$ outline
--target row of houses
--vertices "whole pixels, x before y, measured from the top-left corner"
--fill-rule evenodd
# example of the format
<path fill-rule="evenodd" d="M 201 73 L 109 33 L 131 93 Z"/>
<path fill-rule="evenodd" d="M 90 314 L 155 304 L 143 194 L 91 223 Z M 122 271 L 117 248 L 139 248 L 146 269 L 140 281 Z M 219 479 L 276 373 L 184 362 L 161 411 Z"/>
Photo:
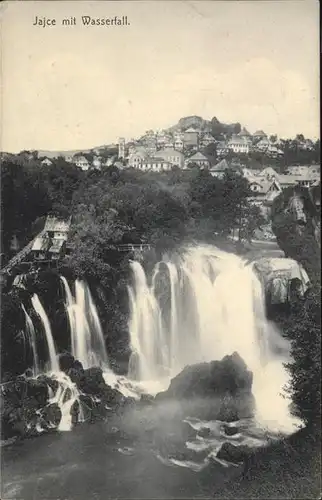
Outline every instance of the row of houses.
<path fill-rule="evenodd" d="M 254 171 L 246 169 L 242 169 L 242 173 L 249 183 L 252 194 L 250 201 L 259 206 L 263 210 L 264 215 L 268 215 L 272 201 L 285 189 L 292 186 L 297 186 L 309 188 L 311 187 L 320 185 L 320 166 L 314 165 L 306 167 L 302 166 L 289 167 L 288 171 L 284 174 L 279 174 L 271 167 L 267 167 L 259 171 Z"/>
<path fill-rule="evenodd" d="M 271 158 L 283 158 L 285 141 L 273 136 L 269 137 L 264 131 L 259 130 L 252 134 L 244 127 L 240 132 L 229 137 L 221 136 L 223 140 L 218 140 L 219 136 L 213 137 L 210 127 L 202 129 L 192 126 L 184 130 L 166 130 L 158 131 L 148 130 L 139 140 L 132 139 L 126 142 L 124 138 L 120 138 L 116 147 L 118 154 L 107 159 L 102 157 L 100 148 L 91 150 L 91 160 L 88 155 L 79 152 L 64 155 L 65 161 L 73 163 L 84 171 L 91 168 L 98 169 L 104 166 L 109 166 L 117 162 L 120 167 L 124 165 L 142 170 L 153 170 L 157 171 L 168 170 L 174 165 L 183 168 L 190 162 L 197 163 L 200 167 L 209 168 L 212 162 L 205 152 L 210 145 L 214 145 L 212 156 L 220 160 L 232 153 L 239 155 L 254 152 L 262 153 Z M 296 139 L 297 146 L 301 149 L 313 149 L 314 145 L 312 141 L 303 137 L 301 140 Z M 41 164 L 48 165 L 53 161 L 49 158 L 45 158 Z"/>
<path fill-rule="evenodd" d="M 274 158 L 282 157 L 284 155 L 283 148 L 283 141 L 273 138 L 269 138 L 262 130 L 256 131 L 252 136 L 244 127 L 238 134 L 234 134 L 229 138 L 222 140 L 215 139 L 209 131 L 203 131 L 191 127 L 184 131 L 176 131 L 171 134 L 168 132 L 155 133 L 154 131 L 147 131 L 145 135 L 136 141 L 132 140 L 126 143 L 124 138 L 119 138 L 119 158 L 125 159 L 131 157 L 140 147 L 144 147 L 150 157 L 159 157 L 159 151 L 172 149 L 182 152 L 197 152 L 212 144 L 216 145 L 216 154 L 218 158 L 226 156 L 231 152 L 238 154 L 248 154 L 252 151 L 256 151 L 267 155 Z"/>
<path fill-rule="evenodd" d="M 118 150 L 118 157 L 127 163 L 128 167 L 154 171 L 169 170 L 170 165 L 182 168 L 186 167 L 188 163 L 195 163 L 202 168 L 207 168 L 211 167 L 211 159 L 204 153 L 204 148 L 214 143 L 217 158 L 222 158 L 226 156 L 231 152 L 238 154 L 247 154 L 251 151 L 256 151 L 264 153 L 269 156 L 277 158 L 283 156 L 283 150 L 279 148 L 279 143 L 274 144 L 268 138 L 264 132 L 258 130 L 252 137 L 245 128 L 238 134 L 225 141 L 217 141 L 209 132 L 203 133 L 190 127 L 184 132 L 175 132 L 172 137 L 165 133 L 159 136 L 152 131 L 148 131 L 139 141 L 131 141 L 126 144 L 124 138 L 119 139 Z"/>
<path fill-rule="evenodd" d="M 85 171 L 89 170 L 90 168 L 95 169 L 99 169 L 104 166 L 111 166 L 115 161 L 117 156 L 104 159 L 99 156 L 93 156 L 93 160 L 89 161 L 85 156 L 80 154 L 77 154 L 73 156 L 65 156 L 64 159 L 67 163 L 73 163 L 79 168 Z M 53 164 L 53 160 L 46 157 L 41 161 L 41 165 L 45 166 L 49 166 Z"/>

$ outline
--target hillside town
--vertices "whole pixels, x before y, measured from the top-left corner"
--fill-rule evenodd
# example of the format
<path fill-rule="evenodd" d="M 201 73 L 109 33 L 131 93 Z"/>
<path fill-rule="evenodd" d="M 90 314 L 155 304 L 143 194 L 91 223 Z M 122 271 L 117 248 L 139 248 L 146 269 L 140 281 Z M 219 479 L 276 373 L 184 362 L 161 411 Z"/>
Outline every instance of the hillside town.
<path fill-rule="evenodd" d="M 210 122 L 197 116 L 180 118 L 177 125 L 165 130 L 147 130 L 144 135 L 136 139 L 119 138 L 118 143 L 103 146 L 84 151 L 51 152 L 47 151 L 22 151 L 18 156 L 24 161 L 33 161 L 45 168 L 52 165 L 60 158 L 84 171 L 99 170 L 112 167 L 120 169 L 135 169 L 142 172 L 163 173 L 174 169 L 187 170 L 196 169 L 209 171 L 212 177 L 222 178 L 227 171 L 237 172 L 248 180 L 252 194 L 251 199 L 252 203 L 260 207 L 264 215 L 268 215 L 270 206 L 275 197 L 284 189 L 291 186 L 316 187 L 320 186 L 320 140 L 314 141 L 299 134 L 293 139 L 283 139 L 273 135 L 268 135 L 262 130 L 257 130 L 252 134 L 238 123 L 230 125 L 221 124 L 215 117 Z M 2 153 L 3 158 L 17 156 L 7 153 Z M 320 207 L 320 196 L 315 202 Z"/>

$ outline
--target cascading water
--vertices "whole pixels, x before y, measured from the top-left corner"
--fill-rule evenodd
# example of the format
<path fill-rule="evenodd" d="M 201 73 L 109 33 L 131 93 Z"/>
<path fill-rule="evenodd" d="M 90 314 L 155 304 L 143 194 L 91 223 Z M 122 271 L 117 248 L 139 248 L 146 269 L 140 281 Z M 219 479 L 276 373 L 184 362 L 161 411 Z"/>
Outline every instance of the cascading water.
<path fill-rule="evenodd" d="M 148 284 L 148 280 L 140 263 L 136 262 L 131 263 L 134 279 L 133 287 L 129 287 L 130 311 L 129 327 L 132 351 L 129 370 L 129 378 L 139 380 L 148 385 L 157 380 L 161 381 L 165 389 L 171 378 L 183 369 L 185 365 L 204 361 L 219 360 L 237 350 L 253 373 L 253 391 L 256 401 L 257 419 L 267 427 L 276 429 L 293 430 L 294 420 L 290 416 L 288 409 L 289 403 L 281 393 L 288 379 L 282 360 L 276 358 L 274 348 L 288 350 L 287 342 L 279 335 L 274 325 L 266 320 L 264 293 L 260 282 L 253 269 L 252 264 L 248 264 L 236 255 L 221 251 L 211 246 L 190 247 L 171 262 L 158 263 L 153 274 L 152 284 Z M 170 300 L 164 305 L 158 296 L 157 290 L 158 276 L 166 273 L 169 284 Z"/>
<path fill-rule="evenodd" d="M 103 333 L 96 307 L 93 300 L 89 287 L 85 282 L 78 280 L 75 283 L 75 298 L 65 277 L 60 277 L 65 291 L 66 301 L 65 305 L 69 321 L 71 340 L 71 349 L 73 356 L 83 364 L 84 368 L 88 368 L 92 366 L 97 366 L 108 367 L 108 362 Z"/>
<path fill-rule="evenodd" d="M 39 373 L 39 361 L 37 349 L 37 344 L 35 330 L 33 323 L 23 304 L 22 303 L 22 308 L 24 312 L 25 316 L 26 324 L 26 330 L 30 345 L 32 349 L 33 357 L 33 364 L 32 368 L 33 376 L 37 376 Z"/>
<path fill-rule="evenodd" d="M 59 374 L 53 374 L 53 378 L 59 382 L 59 386 L 56 392 L 51 399 L 49 403 L 57 403 L 61 411 L 62 417 L 59 425 L 58 430 L 63 431 L 69 431 L 72 426 L 72 419 L 71 410 L 73 405 L 77 402 L 79 407 L 79 412 L 78 420 L 80 423 L 83 419 L 82 406 L 79 402 L 79 392 L 76 386 L 65 373 L 60 372 Z"/>
<path fill-rule="evenodd" d="M 59 365 L 53 337 L 52 334 L 49 320 L 45 311 L 41 303 L 37 294 L 34 294 L 31 300 L 34 308 L 36 312 L 39 316 L 42 322 L 46 338 L 47 345 L 48 349 L 49 359 L 49 371 L 54 372 L 59 372 Z"/>
<path fill-rule="evenodd" d="M 50 322 L 43 306 L 40 301 L 39 297 L 35 294 L 31 299 L 33 307 L 40 318 L 44 329 L 49 358 L 47 371 L 51 377 L 59 383 L 58 388 L 55 394 L 52 394 L 49 404 L 55 403 L 60 407 L 62 417 L 58 429 L 62 431 L 70 430 L 72 426 L 71 408 L 74 403 L 79 401 L 79 392 L 76 386 L 67 375 L 59 370 L 59 364 L 54 341 L 51 330 Z M 34 356 L 34 360 L 33 375 L 36 376 L 40 373 L 38 359 L 35 330 L 34 326 L 30 317 L 22 304 L 22 307 L 25 313 L 27 329 L 30 335 L 31 342 Z M 79 420 L 82 420 L 82 409 L 79 403 L 80 413 Z M 39 431 L 43 430 L 40 427 Z"/>

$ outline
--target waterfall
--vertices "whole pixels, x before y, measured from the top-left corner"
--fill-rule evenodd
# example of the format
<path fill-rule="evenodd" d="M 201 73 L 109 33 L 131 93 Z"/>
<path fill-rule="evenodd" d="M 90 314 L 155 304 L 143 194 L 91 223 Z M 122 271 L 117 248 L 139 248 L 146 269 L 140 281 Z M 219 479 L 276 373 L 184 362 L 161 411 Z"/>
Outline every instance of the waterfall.
<path fill-rule="evenodd" d="M 189 248 L 179 255 L 156 266 L 151 285 L 141 264 L 137 262 L 132 262 L 133 286 L 129 287 L 130 311 L 129 327 L 132 351 L 129 369 L 129 378 L 140 380 L 147 385 L 156 380 L 163 380 L 166 389 L 170 378 L 176 375 L 188 364 L 218 360 L 237 351 L 253 373 L 253 391 L 256 401 L 258 419 L 271 427 L 282 422 L 288 427 L 293 423 L 288 410 L 289 402 L 281 394 L 288 378 L 282 362 L 286 360 L 275 357 L 276 347 L 282 347 L 287 351 L 289 347 L 274 325 L 266 319 L 264 292 L 251 263 L 247 263 L 236 255 L 221 251 L 213 246 L 203 245 Z M 170 300 L 165 305 L 161 305 L 156 292 L 159 278 L 163 274 L 168 279 Z"/>
<path fill-rule="evenodd" d="M 60 278 L 62 282 L 64 288 L 65 294 L 65 307 L 68 317 L 69 322 L 70 330 L 72 332 L 76 331 L 76 327 L 75 306 L 75 302 L 71 291 L 68 283 L 65 277 L 61 276 Z M 76 351 L 75 339 L 75 335 L 71 333 L 71 352 L 72 350 L 73 356 Z"/>
<path fill-rule="evenodd" d="M 96 306 L 93 299 L 89 288 L 87 285 L 83 284 L 86 288 L 87 292 L 88 301 L 89 323 L 91 327 L 91 336 L 92 348 L 94 355 L 94 363 L 104 366 L 108 365 L 108 360 L 107 355 L 102 327 L 100 322 Z"/>
<path fill-rule="evenodd" d="M 81 422 L 83 419 L 82 406 L 79 400 L 79 392 L 76 386 L 65 373 L 61 372 L 57 374 L 53 374 L 53 378 L 59 382 L 59 386 L 54 396 L 51 398 L 50 403 L 57 403 L 61 411 L 62 417 L 59 425 L 57 430 L 64 431 L 69 431 L 72 427 L 72 418 L 71 411 L 73 404 L 77 402 L 79 406 L 79 411 L 78 422 Z"/>
<path fill-rule="evenodd" d="M 26 324 L 26 330 L 30 345 L 31 345 L 33 356 L 33 365 L 32 369 L 33 373 L 33 376 L 37 376 L 39 373 L 39 362 L 37 348 L 35 329 L 32 321 L 23 304 L 22 303 L 22 308 L 24 312 L 25 316 Z"/>
<path fill-rule="evenodd" d="M 58 430 L 65 431 L 70 430 L 72 426 L 72 418 L 71 411 L 73 404 L 77 402 L 79 407 L 78 421 L 82 421 L 82 406 L 79 400 L 79 392 L 77 387 L 65 373 L 59 371 L 59 364 L 52 334 L 49 320 L 44 308 L 39 299 L 38 295 L 34 294 L 31 301 L 35 311 L 41 319 L 42 326 L 45 334 L 45 338 L 49 357 L 47 370 L 50 374 L 50 377 L 58 382 L 58 387 L 55 394 L 49 386 L 50 397 L 49 404 L 57 403 L 61 411 L 62 417 L 59 425 Z M 41 374 L 37 346 L 37 340 L 34 325 L 23 304 L 21 305 L 24 312 L 26 321 L 26 333 L 33 352 L 33 378 Z M 72 307 L 72 295 L 68 294 L 67 300 Z M 40 433 L 44 430 L 38 422 L 37 428 Z M 75 318 L 71 313 L 69 318 Z"/>
<path fill-rule="evenodd" d="M 83 364 L 84 368 L 98 365 L 103 367 L 107 367 L 108 361 L 103 333 L 97 310 L 88 285 L 83 281 L 75 280 L 75 297 L 72 293 L 66 278 L 62 276 L 61 279 L 65 292 L 65 306 L 67 313 L 69 322 L 71 341 L 71 349 L 73 356 Z"/>
<path fill-rule="evenodd" d="M 59 364 L 57 359 L 57 355 L 53 338 L 52 334 L 49 320 L 45 311 L 41 303 L 37 294 L 34 294 L 31 300 L 34 308 L 36 312 L 39 316 L 42 322 L 45 334 L 47 345 L 49 357 L 49 371 L 55 372 L 59 371 Z"/>

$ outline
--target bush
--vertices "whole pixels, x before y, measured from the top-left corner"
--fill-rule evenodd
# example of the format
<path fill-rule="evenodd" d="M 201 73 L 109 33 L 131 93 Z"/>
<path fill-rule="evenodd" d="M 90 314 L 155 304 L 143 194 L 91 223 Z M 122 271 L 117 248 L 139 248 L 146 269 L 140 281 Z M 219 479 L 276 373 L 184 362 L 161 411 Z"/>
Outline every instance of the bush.
<path fill-rule="evenodd" d="M 308 427 L 315 427 L 320 425 L 321 417 L 321 357 L 320 353 L 321 341 L 321 336 L 320 319 L 321 315 L 320 292 L 316 290 L 312 290 L 306 299 L 304 304 L 298 304 L 292 308 L 290 320 L 285 328 L 285 334 L 291 341 L 291 354 L 293 361 L 286 365 L 291 375 L 291 380 L 289 389 L 294 405 L 294 413 L 301 418 Z"/>

